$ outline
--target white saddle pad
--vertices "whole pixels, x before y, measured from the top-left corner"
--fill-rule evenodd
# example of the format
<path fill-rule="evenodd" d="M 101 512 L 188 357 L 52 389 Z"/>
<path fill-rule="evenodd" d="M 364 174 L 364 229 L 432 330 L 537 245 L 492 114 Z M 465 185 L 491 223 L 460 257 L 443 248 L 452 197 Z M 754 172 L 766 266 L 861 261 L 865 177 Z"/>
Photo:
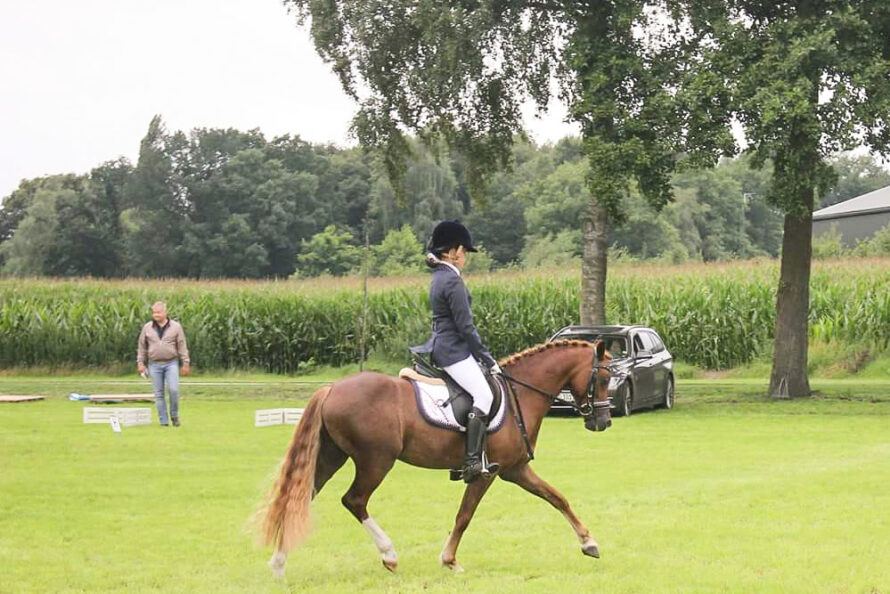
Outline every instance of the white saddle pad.
<path fill-rule="evenodd" d="M 414 387 L 418 408 L 426 421 L 436 426 L 455 431 L 466 432 L 466 428 L 457 422 L 452 406 L 448 403 L 449 393 L 446 385 L 435 385 L 407 378 Z M 494 433 L 502 427 L 505 418 L 507 397 L 501 380 L 500 383 L 502 396 L 498 409 L 490 414 L 490 420 L 487 433 Z"/>

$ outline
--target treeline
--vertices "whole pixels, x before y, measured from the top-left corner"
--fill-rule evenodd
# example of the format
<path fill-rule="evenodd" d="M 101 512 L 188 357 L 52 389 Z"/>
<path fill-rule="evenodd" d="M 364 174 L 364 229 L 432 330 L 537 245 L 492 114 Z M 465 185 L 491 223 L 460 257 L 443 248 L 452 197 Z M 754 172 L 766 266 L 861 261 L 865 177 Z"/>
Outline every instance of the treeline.
<path fill-rule="evenodd" d="M 254 278 L 348 274 L 367 264 L 374 275 L 413 273 L 422 266 L 419 254 L 434 222 L 446 218 L 464 219 L 485 248 L 471 263 L 476 268 L 559 266 L 574 263 L 582 253 L 582 215 L 589 197 L 586 182 L 588 166 L 575 137 L 542 147 L 521 140 L 514 147 L 512 169 L 493 176 L 486 195 L 470 198 L 463 156 L 442 151 L 435 155 L 417 142 L 404 179 L 405 200 L 397 200 L 379 157 L 359 150 L 311 144 L 289 135 L 267 140 L 259 130 L 209 129 L 169 132 L 156 116 L 142 141 L 136 166 L 123 158 L 101 164 L 86 175 L 53 175 L 24 181 L 4 200 L 0 209 L 0 264 L 7 275 L 126 277 Z M 751 169 L 744 155 L 710 170 L 680 172 L 674 178 L 674 202 L 658 214 L 632 193 L 626 204 L 626 224 L 611 231 L 615 255 L 627 258 L 706 261 L 778 255 L 783 218 L 764 201 L 770 172 Z M 841 156 L 833 162 L 839 178 L 832 193 L 821 198 L 823 206 L 890 184 L 890 175 L 869 157 Z M 372 245 L 368 259 L 361 247 L 366 241 Z"/>

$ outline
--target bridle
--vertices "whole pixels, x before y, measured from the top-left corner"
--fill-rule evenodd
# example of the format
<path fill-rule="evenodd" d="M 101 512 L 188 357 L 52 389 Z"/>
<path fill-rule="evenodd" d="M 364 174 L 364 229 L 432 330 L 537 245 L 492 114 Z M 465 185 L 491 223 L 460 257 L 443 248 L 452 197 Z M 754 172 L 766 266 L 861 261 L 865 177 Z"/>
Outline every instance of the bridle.
<path fill-rule="evenodd" d="M 608 369 L 608 365 L 601 365 L 595 347 L 594 349 L 591 372 L 585 391 L 585 401 L 580 405 L 576 407 L 579 413 L 585 419 L 595 414 L 597 410 L 606 409 L 610 408 L 610 403 L 608 399 L 601 401 L 597 401 L 592 398 L 598 374 L 601 369 Z"/>
<path fill-rule="evenodd" d="M 591 372 L 585 389 L 584 400 L 580 405 L 572 403 L 573 408 L 584 418 L 586 419 L 594 415 L 597 410 L 608 409 L 611 405 L 608 399 L 601 401 L 596 401 L 593 397 L 598 374 L 600 370 L 609 368 L 608 365 L 601 365 L 595 346 L 593 352 Z M 546 397 L 551 400 L 551 404 L 558 398 L 558 394 L 552 394 L 516 378 L 502 371 L 501 374 L 508 382 L 515 383 L 538 393 Z"/>
<path fill-rule="evenodd" d="M 526 450 L 529 460 L 534 460 L 534 453 L 529 439 L 521 409 L 512 384 L 518 384 L 542 395 L 550 399 L 551 405 L 558 398 L 558 394 L 552 394 L 501 371 L 506 388 L 513 400 L 514 413 Z M 573 406 L 584 419 L 586 424 L 598 411 L 604 409 L 608 411 L 610 404 L 608 400 L 596 401 L 591 398 L 595 384 L 597 375 L 600 370 L 609 366 L 601 365 L 595 347 L 594 347 L 591 373 L 585 391 L 585 400 L 581 405 L 577 405 L 573 402 Z"/>

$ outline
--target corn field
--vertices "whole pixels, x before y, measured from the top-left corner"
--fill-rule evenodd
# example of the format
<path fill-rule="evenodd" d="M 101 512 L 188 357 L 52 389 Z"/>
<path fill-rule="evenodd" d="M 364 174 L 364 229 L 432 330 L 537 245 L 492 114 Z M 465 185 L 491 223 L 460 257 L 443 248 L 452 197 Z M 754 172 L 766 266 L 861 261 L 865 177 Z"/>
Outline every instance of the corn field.
<path fill-rule="evenodd" d="M 135 344 L 141 325 L 150 319 L 150 305 L 157 300 L 166 300 L 171 316 L 184 324 L 194 365 L 204 368 L 259 368 L 275 372 L 294 372 L 306 364 L 341 365 L 359 360 L 363 309 L 360 279 L 273 282 L 193 281 L 0 280 L 0 367 L 74 365 L 102 366 L 135 361 Z M 607 315 L 610 322 L 651 325 L 661 334 L 675 358 L 704 368 L 723 369 L 746 363 L 772 347 L 778 264 L 772 260 L 740 263 L 667 267 L 621 266 L 611 269 L 607 291 Z M 571 271 L 504 272 L 468 279 L 479 332 L 496 356 L 503 356 L 547 339 L 559 327 L 578 322 L 579 273 Z M 890 259 L 852 259 L 818 262 L 814 267 L 811 285 L 810 333 L 817 340 L 866 341 L 886 346 L 890 337 Z M 369 294 L 367 351 L 392 360 L 407 360 L 407 346 L 422 342 L 429 334 L 428 277 L 373 280 Z"/>

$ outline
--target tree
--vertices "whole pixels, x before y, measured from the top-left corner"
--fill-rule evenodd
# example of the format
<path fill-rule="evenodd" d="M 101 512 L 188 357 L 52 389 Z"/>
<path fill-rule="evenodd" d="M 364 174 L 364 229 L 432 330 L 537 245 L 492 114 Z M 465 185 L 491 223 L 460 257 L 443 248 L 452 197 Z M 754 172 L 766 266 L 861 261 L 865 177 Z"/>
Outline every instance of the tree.
<path fill-rule="evenodd" d="M 550 267 L 559 267 L 563 268 L 575 266 L 580 262 L 581 235 L 579 231 L 571 230 L 564 230 L 555 235 L 549 234 L 543 236 L 531 237 L 526 243 L 522 253 L 522 265 L 527 268 Z"/>
<path fill-rule="evenodd" d="M 428 237 L 438 220 L 462 218 L 465 211 L 458 194 L 458 183 L 450 162 L 450 156 L 446 154 L 435 155 L 413 142 L 413 158 L 408 162 L 402 176 L 405 199 L 399 200 L 397 192 L 386 175 L 383 163 L 378 161 L 373 168 L 373 183 L 371 191 L 371 240 L 380 240 L 391 230 L 400 228 L 405 224 L 409 224 L 417 237 Z"/>
<path fill-rule="evenodd" d="M 118 213 L 110 209 L 105 194 L 91 184 L 82 194 L 69 191 L 57 196 L 54 204 L 58 225 L 54 234 L 54 241 L 47 248 L 44 273 L 55 276 L 87 276 L 107 277 L 123 275 L 123 247 L 118 226 Z"/>
<path fill-rule="evenodd" d="M 743 126 L 755 167 L 772 162 L 772 177 L 767 199 L 784 213 L 781 268 L 777 300 L 774 355 L 769 394 L 775 397 L 810 395 L 807 368 L 809 284 L 812 246 L 812 215 L 817 193 L 825 195 L 835 179 L 828 156 L 864 143 L 877 153 L 887 154 L 890 143 L 890 8 L 884 0 L 793 0 L 785 2 L 741 0 L 686 0 L 691 23 L 704 51 L 707 72 L 720 74 L 732 99 L 729 110 Z"/>
<path fill-rule="evenodd" d="M 422 272 L 424 265 L 423 246 L 414 234 L 410 226 L 406 224 L 401 229 L 389 231 L 381 243 L 372 247 L 373 259 L 373 274 L 382 276 L 395 275 L 416 274 Z"/>
<path fill-rule="evenodd" d="M 0 246 L 12 239 L 20 225 L 26 217 L 30 208 L 34 204 L 37 193 L 42 190 L 56 191 L 62 189 L 69 189 L 77 192 L 81 190 L 85 182 L 84 177 L 71 174 L 53 175 L 38 178 L 22 180 L 18 188 L 3 199 L 0 209 Z M 0 266 L 5 262 L 4 258 L 9 248 L 0 251 Z M 31 274 L 41 274 L 41 272 L 34 272 Z"/>
<path fill-rule="evenodd" d="M 182 133 L 167 135 L 160 116 L 154 116 L 151 121 L 146 135 L 141 142 L 137 166 L 129 178 L 125 192 L 130 207 L 123 212 L 121 217 L 127 238 L 126 245 L 127 260 L 130 273 L 137 276 L 183 276 L 187 274 L 189 259 L 182 247 L 188 212 L 187 191 L 177 173 L 174 156 L 183 154 L 188 141 Z"/>
<path fill-rule="evenodd" d="M 55 233 L 55 240 L 47 254 L 48 265 L 44 273 L 56 276 L 73 276 L 120 277 L 126 274 L 123 230 L 119 220 L 124 206 L 124 189 L 133 168 L 127 159 L 122 158 L 104 163 L 93 169 L 79 191 L 59 196 L 55 202 L 56 217 L 59 223 Z"/>
<path fill-rule="evenodd" d="M 317 155 L 315 166 L 311 170 L 318 178 L 317 201 L 320 208 L 324 210 L 326 215 L 323 221 L 315 221 L 349 228 L 357 236 L 364 236 L 364 224 L 370 208 L 371 186 L 371 173 L 370 158 L 359 149 L 339 150 L 328 147 L 315 150 Z"/>
<path fill-rule="evenodd" d="M 583 230 L 583 216 L 588 203 L 589 191 L 586 186 L 586 181 L 589 170 L 588 164 L 584 161 L 562 163 L 552 173 L 529 184 L 522 186 L 516 190 L 516 195 L 527 206 L 525 217 L 529 231 L 532 236 L 541 236 L 549 234 L 556 234 L 568 229 Z"/>
<path fill-rule="evenodd" d="M 525 213 L 525 203 L 510 192 L 502 198 L 492 201 L 484 206 L 473 209 L 466 218 L 466 222 L 474 237 L 483 241 L 486 247 L 486 252 L 491 256 L 492 261 L 502 265 L 510 263 L 518 259 L 523 246 L 527 229 Z"/>
<path fill-rule="evenodd" d="M 590 3 L 484 0 L 473 3 L 433 3 L 416 0 L 342 0 L 338 2 L 283 0 L 304 21 L 311 18 L 311 32 L 320 55 L 332 65 L 347 93 L 361 102 L 353 127 L 363 146 L 381 150 L 385 168 L 399 196 L 408 195 L 403 184 L 410 144 L 402 131 L 416 131 L 433 148 L 443 142 L 462 156 L 469 193 L 481 199 L 494 169 L 508 165 L 511 145 L 522 127 L 521 105 L 528 97 L 546 109 L 553 77 L 558 77 L 573 120 L 582 125 L 583 151 L 590 163 L 589 198 L 584 214 L 585 248 L 582 275 L 581 321 L 604 322 L 608 220 L 623 221 L 621 205 L 632 179 L 649 202 L 658 209 L 670 199 L 669 177 L 684 145 L 692 163 L 714 163 L 716 153 L 732 146 L 731 134 L 712 114 L 722 115 L 723 94 L 717 77 L 687 90 L 679 82 L 688 54 L 665 13 L 665 3 L 618 0 Z"/>
<path fill-rule="evenodd" d="M 819 201 L 820 207 L 827 207 L 838 203 L 890 185 L 890 173 L 877 162 L 872 155 L 862 155 L 856 156 L 845 154 L 837 157 L 831 161 L 831 165 L 837 175 L 837 181 L 831 190 L 821 197 Z"/>
<path fill-rule="evenodd" d="M 50 182 L 41 184 L 40 188 L 35 191 L 25 214 L 18 225 L 12 238 L 1 245 L 5 263 L 4 273 L 22 276 L 48 274 L 50 265 L 49 255 L 55 244 L 55 233 L 59 226 L 55 203 L 61 198 L 73 198 L 77 193 L 73 190 Z"/>
<path fill-rule="evenodd" d="M 690 248 L 690 252 L 705 261 L 721 260 L 732 257 L 741 258 L 752 256 L 752 248 L 748 236 L 747 206 L 740 183 L 729 173 L 727 165 L 712 170 L 685 172 L 676 176 L 674 181 L 677 189 L 677 215 L 682 224 L 684 244 Z"/>
<path fill-rule="evenodd" d="M 321 227 L 314 220 L 319 209 L 316 199 L 319 179 L 308 171 L 288 171 L 280 160 L 268 158 L 261 148 L 246 148 L 229 156 L 226 162 L 209 179 L 190 183 L 190 224 L 185 236 L 197 238 L 191 243 L 192 262 L 199 267 L 197 276 L 288 276 L 294 272 L 295 257 L 302 239 L 307 239 Z M 249 261 L 229 257 L 234 253 L 242 254 L 250 246 L 255 257 Z M 235 262 L 242 262 L 248 269 L 241 270 Z M 231 235 L 227 229 L 239 231 Z"/>
<path fill-rule="evenodd" d="M 318 276 L 324 274 L 335 276 L 341 276 L 353 272 L 361 265 L 362 259 L 361 249 L 354 245 L 354 239 L 351 233 L 347 231 L 339 231 L 332 225 L 308 239 L 301 242 L 301 251 L 297 258 L 297 273 L 303 276 Z"/>
<path fill-rule="evenodd" d="M 540 147 L 521 137 L 514 140 L 511 160 L 513 165 L 511 169 L 494 173 L 487 187 L 486 201 L 477 201 L 465 220 L 474 236 L 485 244 L 486 250 L 495 262 L 503 265 L 519 260 L 529 231 L 526 219 L 529 205 L 534 202 L 534 196 L 527 189 L 537 181 L 553 173 L 558 165 L 567 160 L 580 161 L 580 156 L 569 147 L 580 148 L 580 142 L 577 138 L 561 141 L 559 149 L 547 145 Z M 469 196 L 466 186 L 466 164 L 459 155 L 453 161 L 458 179 L 459 191 Z"/>

